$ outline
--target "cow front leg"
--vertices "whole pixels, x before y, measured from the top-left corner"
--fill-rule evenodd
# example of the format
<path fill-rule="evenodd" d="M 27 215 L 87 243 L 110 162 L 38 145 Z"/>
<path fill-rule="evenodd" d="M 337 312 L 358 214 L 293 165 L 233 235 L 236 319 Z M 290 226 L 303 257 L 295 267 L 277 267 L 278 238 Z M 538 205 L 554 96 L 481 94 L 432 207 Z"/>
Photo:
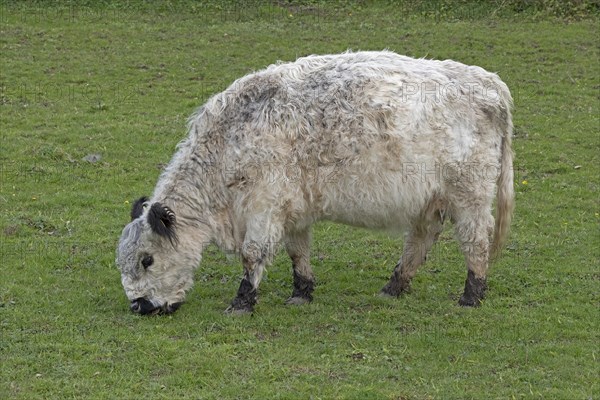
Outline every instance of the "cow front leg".
<path fill-rule="evenodd" d="M 293 275 L 293 288 L 292 295 L 286 300 L 286 304 L 299 305 L 311 302 L 313 298 L 312 293 L 314 289 L 314 277 L 310 263 L 310 243 L 311 239 L 310 230 L 308 229 L 298 232 L 288 233 L 285 240 L 286 250 L 292 261 Z"/>
<path fill-rule="evenodd" d="M 261 263 L 254 266 L 252 270 L 248 268 L 244 267 L 245 271 L 236 296 L 231 303 L 231 305 L 226 309 L 226 313 L 237 314 L 241 314 L 252 313 L 257 302 L 257 291 L 264 269 L 264 264 Z"/>
<path fill-rule="evenodd" d="M 226 313 L 239 314 L 252 313 L 257 302 L 257 294 L 258 286 L 260 279 L 256 277 L 263 274 L 262 272 L 258 273 L 257 269 L 264 270 L 264 266 L 262 267 L 258 267 L 251 273 L 245 272 L 241 282 L 236 296 L 231 303 L 231 305 L 226 309 Z"/>
<path fill-rule="evenodd" d="M 405 292 L 410 288 L 410 282 L 415 275 L 420 265 L 425 262 L 428 252 L 432 246 L 437 240 L 443 228 L 443 218 L 437 221 L 433 221 L 427 225 L 419 225 L 412 229 L 407 236 L 405 241 L 403 253 L 393 272 L 388 282 L 380 292 L 384 295 L 396 297 Z"/>
<path fill-rule="evenodd" d="M 239 314 L 252 313 L 257 302 L 257 292 L 265 267 L 267 257 L 266 250 L 255 244 L 249 244 L 244 246 L 242 253 L 242 261 L 244 269 L 244 276 L 241 281 L 236 297 L 232 301 L 230 306 L 226 309 L 226 313 Z"/>

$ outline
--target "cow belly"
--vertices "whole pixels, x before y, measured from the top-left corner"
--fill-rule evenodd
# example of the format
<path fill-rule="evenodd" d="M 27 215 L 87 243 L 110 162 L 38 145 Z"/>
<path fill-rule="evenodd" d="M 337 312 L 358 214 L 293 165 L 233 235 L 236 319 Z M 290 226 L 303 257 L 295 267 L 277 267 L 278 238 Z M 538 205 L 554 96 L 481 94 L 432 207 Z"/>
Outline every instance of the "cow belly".
<path fill-rule="evenodd" d="M 330 183 L 323 191 L 322 218 L 333 221 L 362 227 L 383 229 L 402 230 L 417 216 L 431 196 L 432 190 L 426 182 L 417 182 L 407 181 L 400 172 L 383 176 L 347 176 L 337 181 Z"/>

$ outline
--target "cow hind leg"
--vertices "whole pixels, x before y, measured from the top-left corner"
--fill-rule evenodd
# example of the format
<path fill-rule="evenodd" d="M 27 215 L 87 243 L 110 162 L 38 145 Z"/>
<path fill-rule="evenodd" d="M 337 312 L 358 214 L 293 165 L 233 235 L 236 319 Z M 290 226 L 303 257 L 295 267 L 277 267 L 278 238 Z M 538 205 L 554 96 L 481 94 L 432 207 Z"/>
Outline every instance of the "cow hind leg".
<path fill-rule="evenodd" d="M 457 217 L 455 223 L 455 232 L 465 258 L 467 268 L 468 272 L 463 293 L 459 301 L 459 305 L 475 307 L 479 306 L 487 288 L 486 279 L 488 264 L 490 240 L 493 230 L 494 220 L 489 207 L 481 207 L 484 209 L 468 210 L 463 210 Z"/>
<path fill-rule="evenodd" d="M 381 291 L 381 294 L 396 297 L 405 292 L 410 288 L 410 282 L 415 275 L 420 265 L 425 262 L 428 252 L 432 246 L 437 240 L 443 229 L 443 213 L 438 211 L 438 214 L 433 218 L 423 220 L 414 226 L 407 236 L 405 241 L 403 253 L 393 272 L 388 282 Z"/>
<path fill-rule="evenodd" d="M 311 241 L 310 228 L 299 232 L 288 233 L 285 240 L 286 250 L 292 261 L 293 275 L 293 288 L 292 295 L 287 299 L 286 304 L 299 305 L 311 302 L 313 298 L 312 293 L 314 289 L 314 277 L 310 263 L 310 239 Z"/>

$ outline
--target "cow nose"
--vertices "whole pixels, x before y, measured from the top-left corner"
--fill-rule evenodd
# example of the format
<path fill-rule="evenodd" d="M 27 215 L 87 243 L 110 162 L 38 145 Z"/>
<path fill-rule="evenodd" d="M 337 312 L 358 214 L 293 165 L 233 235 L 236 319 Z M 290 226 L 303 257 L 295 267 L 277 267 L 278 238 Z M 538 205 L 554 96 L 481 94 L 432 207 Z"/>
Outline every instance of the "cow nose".
<path fill-rule="evenodd" d="M 157 311 L 159 307 L 155 307 L 152 302 L 142 297 L 133 300 L 130 305 L 131 312 L 137 313 L 143 315 L 151 314 Z"/>
<path fill-rule="evenodd" d="M 130 310 L 135 313 L 139 313 L 141 310 L 141 306 L 138 300 L 134 300 L 130 305 Z"/>

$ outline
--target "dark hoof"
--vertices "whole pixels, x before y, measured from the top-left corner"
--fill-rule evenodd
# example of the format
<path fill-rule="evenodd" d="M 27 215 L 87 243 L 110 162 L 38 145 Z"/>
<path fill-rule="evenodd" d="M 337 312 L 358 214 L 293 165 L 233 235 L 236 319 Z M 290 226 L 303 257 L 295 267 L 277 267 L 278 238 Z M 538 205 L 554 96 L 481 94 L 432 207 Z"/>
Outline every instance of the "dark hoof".
<path fill-rule="evenodd" d="M 246 278 L 241 281 L 237 296 L 233 300 L 231 304 L 225 311 L 225 313 L 230 314 L 236 314 L 236 315 L 252 313 L 254 306 L 257 302 L 257 292 Z"/>
<path fill-rule="evenodd" d="M 481 300 L 477 298 L 472 298 L 468 297 L 463 294 L 460 299 L 458 303 L 460 306 L 467 307 L 479 307 L 481 304 Z"/>
<path fill-rule="evenodd" d="M 465 285 L 464 292 L 459 301 L 459 305 L 467 307 L 478 307 L 481 305 L 481 301 L 484 297 L 486 289 L 487 289 L 486 278 L 476 278 L 473 272 L 469 270 Z"/>
<path fill-rule="evenodd" d="M 311 302 L 311 299 L 310 299 L 306 297 L 298 296 L 294 296 L 296 297 L 291 297 L 286 300 L 285 304 L 288 305 L 301 305 L 306 304 Z"/>
<path fill-rule="evenodd" d="M 385 288 L 379 292 L 379 296 L 385 298 L 397 298 L 400 296 L 398 295 L 392 294 L 385 290 Z"/>
<path fill-rule="evenodd" d="M 238 315 L 245 314 L 251 314 L 254 310 L 254 306 L 256 303 L 256 297 L 249 299 L 251 300 L 241 298 L 237 296 L 232 302 L 230 306 L 225 310 L 225 313 Z"/>
<path fill-rule="evenodd" d="M 252 307 L 242 308 L 236 308 L 232 305 L 231 304 L 224 312 L 225 314 L 232 315 L 244 315 L 251 314 L 253 313 L 253 309 Z"/>
<path fill-rule="evenodd" d="M 410 291 L 410 281 L 403 279 L 396 279 L 394 275 L 387 284 L 381 289 L 380 293 L 382 296 L 393 297 L 398 297 L 403 294 Z"/>
<path fill-rule="evenodd" d="M 286 304 L 300 305 L 311 302 L 313 298 L 312 293 L 314 290 L 314 280 L 306 278 L 298 274 L 294 268 L 293 275 L 293 291 L 291 297 L 286 300 Z"/>
<path fill-rule="evenodd" d="M 247 314 L 251 314 L 254 310 L 254 305 L 256 302 L 255 298 L 252 298 L 252 302 L 242 298 L 236 297 L 231 304 L 225 311 L 226 314 L 239 315 Z"/>

